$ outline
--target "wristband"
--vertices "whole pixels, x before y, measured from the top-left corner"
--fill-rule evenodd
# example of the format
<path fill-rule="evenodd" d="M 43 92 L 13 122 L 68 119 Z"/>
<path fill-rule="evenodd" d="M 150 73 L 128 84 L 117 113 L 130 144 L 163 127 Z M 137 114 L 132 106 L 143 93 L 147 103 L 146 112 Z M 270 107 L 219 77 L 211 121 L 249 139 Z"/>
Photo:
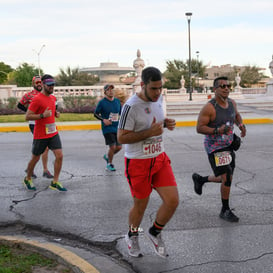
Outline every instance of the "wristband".
<path fill-rule="evenodd" d="M 40 116 L 41 119 L 45 118 L 44 117 L 43 113 L 41 113 Z"/>

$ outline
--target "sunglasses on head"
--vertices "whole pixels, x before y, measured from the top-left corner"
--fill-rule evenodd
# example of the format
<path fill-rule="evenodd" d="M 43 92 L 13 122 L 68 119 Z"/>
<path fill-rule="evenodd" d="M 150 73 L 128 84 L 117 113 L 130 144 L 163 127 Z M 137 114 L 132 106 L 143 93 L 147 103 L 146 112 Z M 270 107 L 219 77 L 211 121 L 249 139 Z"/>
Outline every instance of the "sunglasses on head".
<path fill-rule="evenodd" d="M 229 84 L 222 84 L 217 86 L 221 88 L 221 89 L 225 89 L 226 87 L 229 88 L 232 86 Z"/>

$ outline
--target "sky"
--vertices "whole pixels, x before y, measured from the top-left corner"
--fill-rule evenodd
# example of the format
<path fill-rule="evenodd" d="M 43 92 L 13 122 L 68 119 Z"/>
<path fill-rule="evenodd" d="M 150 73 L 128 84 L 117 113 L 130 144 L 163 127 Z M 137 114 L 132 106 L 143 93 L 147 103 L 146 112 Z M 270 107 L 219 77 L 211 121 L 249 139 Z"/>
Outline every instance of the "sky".
<path fill-rule="evenodd" d="M 121 67 L 133 67 L 133 63 L 137 56 L 138 48 L 146 66 L 156 66 L 164 73 L 166 66 L 166 61 L 175 59 L 186 61 L 189 57 L 189 46 L 188 23 L 185 13 L 192 12 L 190 25 L 191 57 L 197 59 L 196 51 L 200 51 L 198 59 L 206 66 L 218 66 L 226 64 L 243 66 L 248 65 L 266 68 L 265 74 L 271 76 L 268 66 L 272 60 L 273 50 L 273 0 L 232 0 L 226 1 L 206 0 L 140 0 L 136 1 L 120 0 L 50 0 L 44 1 L 22 0 L 0 0 L 0 62 L 10 65 L 14 69 L 25 62 L 38 68 L 38 62 L 43 72 L 56 76 L 61 69 L 72 68 L 97 67 L 104 62 L 116 62 Z"/>

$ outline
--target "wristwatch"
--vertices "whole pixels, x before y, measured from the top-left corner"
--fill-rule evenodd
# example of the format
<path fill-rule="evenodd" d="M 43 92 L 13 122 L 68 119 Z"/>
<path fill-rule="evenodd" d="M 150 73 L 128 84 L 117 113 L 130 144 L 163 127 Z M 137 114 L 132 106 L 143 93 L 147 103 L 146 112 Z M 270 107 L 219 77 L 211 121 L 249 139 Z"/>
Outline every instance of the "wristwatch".
<path fill-rule="evenodd" d="M 44 117 L 43 113 L 41 113 L 40 116 L 41 119 L 45 118 Z"/>

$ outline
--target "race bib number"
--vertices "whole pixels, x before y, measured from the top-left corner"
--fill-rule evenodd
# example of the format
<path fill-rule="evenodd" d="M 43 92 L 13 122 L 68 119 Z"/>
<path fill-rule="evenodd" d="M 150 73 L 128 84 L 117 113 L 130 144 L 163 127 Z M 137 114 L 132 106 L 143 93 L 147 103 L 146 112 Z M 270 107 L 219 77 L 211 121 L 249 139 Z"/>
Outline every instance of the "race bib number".
<path fill-rule="evenodd" d="M 214 154 L 215 162 L 216 166 L 218 167 L 228 165 L 232 162 L 232 157 L 229 151 L 222 151 L 224 152 L 219 152 Z"/>
<path fill-rule="evenodd" d="M 110 113 L 109 117 L 109 121 L 110 120 L 113 122 L 117 122 L 119 119 L 119 114 L 117 113 Z"/>
<path fill-rule="evenodd" d="M 145 155 L 157 155 L 161 153 L 162 151 L 162 137 L 160 136 L 161 137 L 157 137 L 146 140 L 143 143 L 143 151 Z"/>
<path fill-rule="evenodd" d="M 51 134 L 56 132 L 57 131 L 55 123 L 51 123 L 53 124 L 46 124 L 46 134 Z"/>

